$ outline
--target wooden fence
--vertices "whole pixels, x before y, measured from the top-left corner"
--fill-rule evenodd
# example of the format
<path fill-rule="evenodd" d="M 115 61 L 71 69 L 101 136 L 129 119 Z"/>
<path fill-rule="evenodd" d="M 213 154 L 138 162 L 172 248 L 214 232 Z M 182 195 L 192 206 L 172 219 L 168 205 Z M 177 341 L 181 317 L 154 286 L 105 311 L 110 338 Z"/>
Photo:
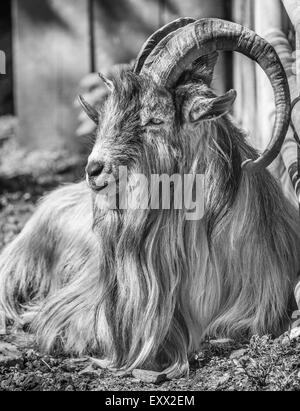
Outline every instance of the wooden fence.
<path fill-rule="evenodd" d="M 19 120 L 18 137 L 20 142 L 30 148 L 43 147 L 48 149 L 64 146 L 76 149 L 79 142 L 75 137 L 78 112 L 73 103 L 78 91 L 78 84 L 82 77 L 91 71 L 102 70 L 116 63 L 126 62 L 135 57 L 140 47 L 148 36 L 160 26 L 177 17 L 186 15 L 198 18 L 207 16 L 226 17 L 228 1 L 223 0 L 64 0 L 12 0 L 13 16 L 13 46 L 15 110 Z M 225 88 L 226 77 L 220 63 L 216 76 L 219 88 Z"/>

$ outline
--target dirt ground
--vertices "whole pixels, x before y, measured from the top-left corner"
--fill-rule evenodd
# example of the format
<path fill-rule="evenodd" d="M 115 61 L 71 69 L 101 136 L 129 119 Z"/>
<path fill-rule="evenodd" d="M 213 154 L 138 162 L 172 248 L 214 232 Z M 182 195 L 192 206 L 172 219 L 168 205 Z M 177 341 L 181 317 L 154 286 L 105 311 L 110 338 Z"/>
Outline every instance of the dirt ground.
<path fill-rule="evenodd" d="M 250 342 L 243 344 L 225 341 L 211 341 L 204 344 L 201 351 L 195 354 L 190 363 L 190 373 L 188 377 L 156 384 L 145 383 L 133 376 L 122 377 L 101 369 L 89 357 L 79 358 L 46 355 L 38 351 L 33 336 L 27 333 L 9 329 L 9 334 L 0 336 L 0 391 L 13 390 L 34 391 L 64 390 L 68 391 L 105 390 L 168 390 L 172 391 L 183 390 L 217 390 L 242 391 L 279 390 L 296 391 L 300 390 L 300 339 L 291 342 L 286 335 L 274 341 L 268 336 L 260 338 L 254 336 Z M 83 163 L 81 159 L 64 152 L 53 153 L 37 152 L 27 154 L 16 145 L 11 129 L 6 123 L 4 127 L 0 122 L 0 250 L 18 234 L 34 210 L 38 200 L 42 195 L 62 183 L 77 181 L 83 174 Z"/>

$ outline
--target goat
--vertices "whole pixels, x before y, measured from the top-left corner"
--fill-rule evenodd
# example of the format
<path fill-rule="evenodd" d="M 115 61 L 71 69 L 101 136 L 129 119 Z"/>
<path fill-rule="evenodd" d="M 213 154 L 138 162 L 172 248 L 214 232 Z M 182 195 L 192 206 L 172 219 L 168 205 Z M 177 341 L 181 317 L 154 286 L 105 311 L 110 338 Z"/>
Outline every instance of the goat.
<path fill-rule="evenodd" d="M 111 79 L 103 78 L 110 94 L 99 112 L 81 98 L 84 109 L 97 125 L 97 136 L 86 170 L 87 180 L 57 189 L 44 199 L 21 233 L 3 252 L 0 258 L 0 307 L 8 320 L 21 324 L 30 323 L 42 348 L 46 350 L 61 349 L 69 353 L 87 353 L 105 359 L 110 368 L 128 372 L 136 368 L 159 371 L 164 370 L 170 378 L 187 373 L 189 356 L 209 337 L 247 338 L 254 334 L 281 334 L 287 325 L 300 264 L 300 238 L 298 213 L 285 198 L 278 184 L 266 168 L 278 154 L 289 125 L 290 115 L 290 96 L 285 72 L 273 47 L 253 32 L 236 24 L 216 19 L 195 20 L 186 18 L 171 23 L 152 35 L 142 49 L 133 68 L 122 70 Z M 273 85 L 276 103 L 276 122 L 270 146 L 261 156 L 248 144 L 246 136 L 229 114 L 237 93 L 232 90 L 218 97 L 210 88 L 218 50 L 238 51 L 253 59 L 261 65 Z M 108 178 L 112 175 L 118 183 L 117 171 L 120 166 L 127 166 L 129 191 L 137 172 L 144 175 L 203 174 L 205 182 L 204 199 L 205 209 L 203 218 L 189 222 L 184 209 L 124 209 L 111 207 L 103 192 L 109 193 Z"/>

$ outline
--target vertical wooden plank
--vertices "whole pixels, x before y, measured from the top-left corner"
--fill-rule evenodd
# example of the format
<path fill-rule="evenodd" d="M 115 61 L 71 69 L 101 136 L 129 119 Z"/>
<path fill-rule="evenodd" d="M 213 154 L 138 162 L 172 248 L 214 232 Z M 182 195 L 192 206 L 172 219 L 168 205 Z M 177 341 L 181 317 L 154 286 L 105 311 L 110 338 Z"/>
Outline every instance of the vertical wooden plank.
<path fill-rule="evenodd" d="M 295 81 L 294 88 L 292 85 L 292 99 L 298 98 L 300 94 L 300 4 L 298 0 L 282 0 L 285 8 L 294 27 L 296 35 L 296 63 L 293 69 L 295 77 Z M 296 192 L 300 211 L 300 182 L 299 178 L 300 174 L 300 148 L 297 144 L 297 149 L 295 154 L 298 174 L 297 178 L 294 182 Z M 292 113 L 292 119 L 298 136 L 300 136 L 300 101 L 295 106 Z M 296 291 L 296 300 L 300 309 L 300 285 L 298 284 Z"/>
<path fill-rule="evenodd" d="M 215 17 L 220 18 L 224 17 L 224 10 L 226 1 L 222 0 L 184 0 L 186 1 L 178 0 L 165 0 L 165 23 L 174 19 L 178 18 L 179 16 L 192 17 L 196 19 L 210 17 Z"/>
<path fill-rule="evenodd" d="M 0 66 L 0 115 L 11 114 L 13 113 L 13 86 L 12 63 L 12 43 L 11 34 L 12 25 L 11 18 L 11 9 L 9 0 L 2 0 L 0 4 L 0 59 L 1 57 Z"/>
<path fill-rule="evenodd" d="M 282 1 L 289 16 L 291 20 L 292 21 L 296 32 L 300 35 L 300 5 L 299 0 L 282 0 Z"/>
<path fill-rule="evenodd" d="M 163 19 L 163 23 L 165 24 L 179 17 L 191 17 L 197 19 L 209 17 L 225 18 L 226 12 L 226 0 L 184 0 L 186 1 L 178 0 L 164 0 L 165 4 Z M 217 92 L 221 93 L 225 92 L 226 86 L 226 61 L 224 53 L 220 53 L 217 65 L 214 74 L 213 88 L 217 90 Z"/>
<path fill-rule="evenodd" d="M 159 10 L 159 27 L 162 27 L 165 23 L 166 17 L 165 19 L 166 7 L 166 0 L 158 0 Z"/>
<path fill-rule="evenodd" d="M 126 63 L 135 58 L 140 48 L 146 39 L 159 27 L 160 21 L 160 5 L 159 0 L 122 0 L 122 2 L 107 0 L 95 1 L 95 20 L 96 64 L 97 70 L 104 71 L 110 68 L 113 64 L 122 63 Z"/>
<path fill-rule="evenodd" d="M 238 53 L 234 53 L 234 87 L 237 91 L 237 99 L 234 109 L 236 118 L 241 125 L 249 134 L 249 138 L 254 145 L 258 137 L 257 111 L 256 80 L 256 70 L 255 63 L 246 57 Z M 232 5 L 233 9 L 233 21 L 254 30 L 253 0 L 234 0 Z"/>
<path fill-rule="evenodd" d="M 297 41 L 297 51 L 299 51 L 300 31 L 300 4 L 299 0 L 282 0 L 284 6 L 290 19 L 292 22 L 296 33 Z M 298 73 L 297 73 L 300 77 L 300 67 L 298 67 Z M 300 84 L 298 84 L 299 90 L 300 92 Z"/>
<path fill-rule="evenodd" d="M 275 118 L 275 107 L 274 94 L 270 82 L 265 74 L 260 67 L 256 63 L 256 74 L 257 78 L 256 82 L 257 90 L 257 111 L 259 115 L 257 116 L 258 126 L 260 131 L 259 135 L 259 139 L 256 140 L 256 147 L 262 150 L 266 148 L 272 134 L 272 131 Z M 255 11 L 255 31 L 262 37 L 268 40 L 268 36 L 273 29 L 281 30 L 282 26 L 281 22 L 282 20 L 281 0 L 254 0 L 253 4 Z"/>
<path fill-rule="evenodd" d="M 90 57 L 88 43 L 88 14 L 87 0 L 48 0 L 42 2 L 38 0 L 13 0 L 14 29 L 13 38 L 15 91 L 16 107 L 19 120 L 18 135 L 19 141 L 30 148 L 45 148 L 50 149 L 65 146 L 76 148 L 75 131 L 77 123 L 77 111 L 74 107 L 74 101 L 78 84 L 81 78 L 89 72 Z"/>
<path fill-rule="evenodd" d="M 292 99 L 296 99 L 300 94 L 300 4 L 299 0 L 281 0 L 291 21 L 294 27 L 296 36 L 296 50 L 295 54 L 296 58 L 295 64 L 292 69 L 295 77 L 294 87 L 290 87 L 291 91 Z M 297 130 L 300 129 L 300 101 L 295 106 L 292 113 L 292 118 L 295 126 Z M 298 157 L 300 158 L 300 154 Z M 299 168 L 300 170 L 300 163 Z"/>
<path fill-rule="evenodd" d="M 296 35 L 296 69 L 297 83 L 298 93 L 300 96 L 300 32 L 297 32 Z"/>
<path fill-rule="evenodd" d="M 296 192 L 299 191 L 299 173 L 297 173 L 297 144 L 294 138 L 294 134 L 291 127 L 288 132 L 281 150 L 281 156 L 284 167 L 284 171 L 281 171 L 278 176 L 281 180 L 282 187 L 286 196 L 291 202 L 297 206 L 297 199 Z M 296 77 L 293 71 L 293 59 L 292 54 L 293 52 L 290 44 L 283 32 L 278 31 L 272 33 L 270 36 L 270 41 L 275 48 L 281 60 L 287 74 L 288 79 L 291 92 L 291 96 L 292 100 L 298 96 L 296 80 Z M 300 134 L 300 122 L 298 121 L 293 124 Z"/>
<path fill-rule="evenodd" d="M 91 72 L 95 72 L 96 68 L 95 44 L 95 0 L 88 0 L 88 13 L 89 21 L 88 19 L 89 31 L 89 39 L 90 59 L 90 68 Z"/>

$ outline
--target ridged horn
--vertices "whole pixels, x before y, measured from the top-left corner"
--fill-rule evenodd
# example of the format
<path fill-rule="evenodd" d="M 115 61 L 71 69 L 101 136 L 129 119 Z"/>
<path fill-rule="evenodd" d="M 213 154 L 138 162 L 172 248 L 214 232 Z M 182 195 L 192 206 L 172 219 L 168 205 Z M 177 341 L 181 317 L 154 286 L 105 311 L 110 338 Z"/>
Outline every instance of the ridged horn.
<path fill-rule="evenodd" d="M 191 18 L 180 18 L 170 23 L 169 23 L 157 31 L 149 37 L 142 47 L 139 53 L 134 66 L 134 73 L 139 74 L 142 68 L 144 63 L 150 54 L 165 37 L 179 29 L 180 29 L 191 23 L 195 22 L 195 19 Z"/>
<path fill-rule="evenodd" d="M 141 74 L 145 72 L 151 74 L 157 83 L 170 88 L 174 86 L 184 71 L 196 60 L 200 57 L 219 50 L 230 51 L 236 51 L 256 61 L 262 68 L 271 82 L 274 92 L 276 108 L 275 124 L 272 137 L 267 148 L 261 156 L 255 160 L 248 159 L 243 162 L 242 167 L 248 170 L 257 170 L 268 167 L 274 160 L 280 152 L 283 143 L 290 123 L 291 107 L 289 87 L 285 71 L 275 50 L 269 43 L 254 32 L 238 24 L 219 19 L 210 18 L 199 20 L 189 25 L 173 35 L 152 61 L 150 65 L 145 61 Z"/>
<path fill-rule="evenodd" d="M 97 125 L 98 125 L 99 121 L 99 116 L 97 110 L 90 105 L 83 97 L 84 96 L 79 95 L 78 98 L 78 100 L 81 106 L 90 119 Z"/>

